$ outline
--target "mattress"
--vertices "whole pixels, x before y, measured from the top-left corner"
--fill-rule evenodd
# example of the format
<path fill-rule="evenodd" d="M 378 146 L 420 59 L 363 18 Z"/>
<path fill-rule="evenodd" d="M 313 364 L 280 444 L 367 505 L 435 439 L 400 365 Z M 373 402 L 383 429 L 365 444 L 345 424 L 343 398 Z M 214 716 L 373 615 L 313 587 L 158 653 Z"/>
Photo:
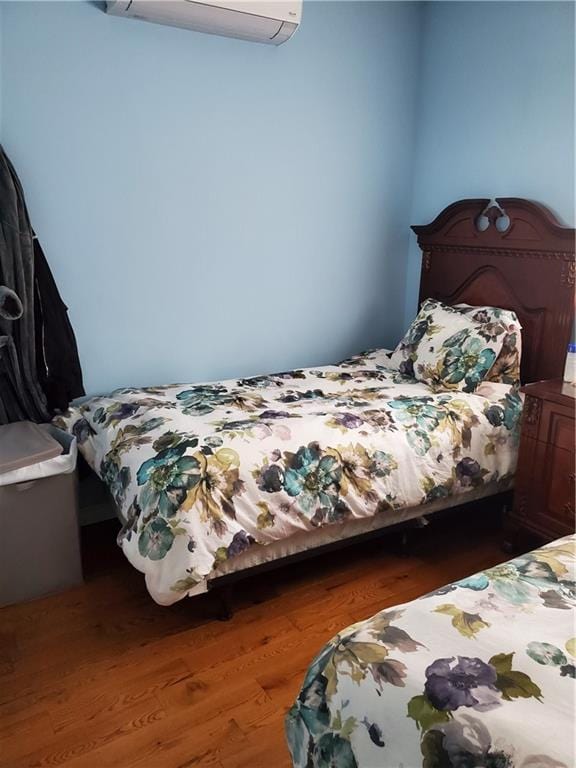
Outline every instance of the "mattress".
<path fill-rule="evenodd" d="M 118 540 L 130 562 L 145 574 L 148 591 L 159 604 L 169 604 L 205 589 L 206 581 L 255 546 L 262 548 L 331 526 L 377 518 L 379 523 L 394 522 L 398 511 L 438 503 L 511 480 L 516 466 L 521 397 L 507 385 L 484 384 L 473 394 L 436 391 L 391 369 L 387 351 L 375 350 L 335 365 L 206 384 L 188 384 L 117 390 L 108 396 L 91 398 L 57 419 L 55 423 L 77 437 L 81 453 L 110 490 L 125 525 Z"/>
<path fill-rule="evenodd" d="M 319 768 L 330 764 L 348 768 L 418 768 L 570 768 L 575 765 L 574 722 L 576 661 L 575 594 L 576 537 L 571 535 L 508 562 L 449 585 L 423 598 L 382 612 L 339 633 L 319 653 L 308 669 L 301 691 L 285 722 L 288 742 L 295 768 Z"/>

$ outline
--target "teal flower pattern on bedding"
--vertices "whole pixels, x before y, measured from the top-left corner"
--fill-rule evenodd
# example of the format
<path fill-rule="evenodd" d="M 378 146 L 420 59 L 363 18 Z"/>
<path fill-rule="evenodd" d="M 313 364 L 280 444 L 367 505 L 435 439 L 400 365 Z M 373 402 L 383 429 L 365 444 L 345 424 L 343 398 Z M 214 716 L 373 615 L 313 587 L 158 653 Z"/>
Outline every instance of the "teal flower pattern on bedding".
<path fill-rule="evenodd" d="M 335 765 L 345 768 L 368 768 L 400 766 L 430 768 L 571 768 L 575 764 L 574 723 L 576 656 L 574 579 L 576 562 L 576 536 L 568 536 L 530 553 L 447 586 L 410 603 L 384 611 L 339 633 L 322 649 L 308 669 L 299 694 L 286 719 L 287 739 L 295 768 L 320 768 Z"/>
<path fill-rule="evenodd" d="M 520 379 L 521 327 L 514 312 L 492 307 L 475 307 L 464 304 L 449 306 L 428 298 L 422 305 L 418 315 L 391 356 L 391 364 L 403 374 L 428 383 L 437 390 L 446 389 L 473 392 L 483 380 L 518 386 Z"/>
<path fill-rule="evenodd" d="M 77 437 L 81 452 L 110 489 L 125 524 L 118 540 L 130 562 L 146 575 L 147 587 L 156 601 L 169 605 L 203 584 L 222 563 L 256 544 L 266 545 L 307 530 L 426 504 L 509 480 L 515 470 L 521 397 L 507 385 L 482 384 L 475 394 L 434 390 L 391 369 L 388 354 L 382 349 L 358 355 L 338 365 L 221 382 L 120 389 L 108 396 L 89 399 L 55 421 Z"/>
<path fill-rule="evenodd" d="M 469 317 L 476 322 L 484 325 L 485 332 L 495 339 L 502 337 L 502 349 L 484 380 L 518 386 L 520 383 L 520 370 L 522 339 L 522 327 L 515 312 L 498 308 L 486 306 L 473 306 L 465 304 L 458 304 L 451 307 L 451 309 Z"/>

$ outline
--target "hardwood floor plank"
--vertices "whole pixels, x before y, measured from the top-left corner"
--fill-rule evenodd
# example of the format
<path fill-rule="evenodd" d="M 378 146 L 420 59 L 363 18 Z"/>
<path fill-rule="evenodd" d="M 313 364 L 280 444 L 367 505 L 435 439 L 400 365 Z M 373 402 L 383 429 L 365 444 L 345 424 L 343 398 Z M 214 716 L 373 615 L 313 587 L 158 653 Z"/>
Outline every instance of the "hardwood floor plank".
<path fill-rule="evenodd" d="M 87 658 L 81 664 L 71 665 L 66 661 L 51 665 L 47 664 L 37 671 L 19 671 L 28 668 L 28 659 L 22 659 L 14 673 L 6 676 L 0 680 L 0 718 L 2 710 L 2 701 L 7 700 L 14 704 L 14 700 L 26 696 L 40 695 L 44 689 L 51 690 L 56 679 L 66 688 L 73 688 L 80 685 L 93 686 L 101 680 L 130 668 L 138 669 L 149 664 L 152 657 L 157 664 L 166 663 L 183 654 L 188 654 L 190 670 L 201 669 L 218 662 L 221 654 L 230 659 L 230 653 L 243 653 L 253 645 L 294 629 L 292 623 L 284 617 L 265 622 L 243 615 L 224 623 L 212 621 L 195 628 L 193 622 L 176 636 L 172 634 L 143 643 L 138 636 L 127 650 L 121 651 L 109 643 L 101 646 L 103 657 Z M 172 610 L 153 605 L 160 616 Z"/>
<path fill-rule="evenodd" d="M 218 681 L 224 686 L 227 681 L 240 677 L 249 677 L 264 674 L 268 671 L 298 664 L 304 659 L 310 660 L 331 637 L 344 625 L 350 622 L 348 615 L 333 617 L 328 621 L 320 623 L 306 632 L 298 632 L 288 637 L 275 640 L 262 647 L 258 647 L 239 656 L 226 660 L 202 673 L 204 680 Z"/>
<path fill-rule="evenodd" d="M 232 716 L 218 717 L 208 720 L 194 721 L 186 711 L 171 715 L 165 722 L 152 723 L 148 728 L 133 732 L 114 743 L 109 743 L 78 760 L 71 763 L 67 768 L 157 768 L 174 768 L 184 765 L 211 765 L 219 763 L 219 754 L 223 745 L 229 745 L 233 750 L 247 738 Z"/>
<path fill-rule="evenodd" d="M 48 739 L 45 744 L 30 750 L 28 737 L 19 741 L 18 758 L 13 753 L 9 759 L 5 759 L 4 745 L 0 751 L 0 767 L 5 768 L 40 768 L 66 765 L 76 759 L 81 758 L 85 760 L 85 766 L 90 765 L 91 757 L 102 746 L 123 738 L 132 733 L 145 729 L 165 717 L 165 712 L 155 697 L 150 697 L 120 714 L 120 717 L 109 717 L 104 721 L 94 724 L 87 724 L 82 721 L 80 712 L 77 726 L 69 732 Z M 91 762 L 92 768 L 96 768 L 97 762 Z"/>
<path fill-rule="evenodd" d="M 0 726 L 0 762 L 5 762 L 9 764 L 13 761 L 36 748 L 42 749 L 54 736 L 54 732 L 48 711 L 43 711 L 30 714 L 26 713 L 18 713 L 18 716 L 5 721 Z"/>
<path fill-rule="evenodd" d="M 420 535 L 415 553 L 403 559 L 385 542 L 370 542 L 239 583 L 234 601 L 236 612 L 231 621 L 223 623 L 209 618 L 213 599 L 210 595 L 162 609 L 147 596 L 141 576 L 116 554 L 113 533 L 108 539 L 101 528 L 97 546 L 88 559 L 98 566 L 87 574 L 87 583 L 63 594 L 0 610 L 0 768 L 276 768 L 289 768 L 290 762 L 284 735 L 284 716 L 300 688 L 307 667 L 324 643 L 346 626 L 503 560 L 497 532 L 474 528 L 472 520 L 468 531 L 453 525 L 428 529 Z M 90 545 L 89 531 L 84 531 L 85 545 Z"/>
<path fill-rule="evenodd" d="M 248 735 L 247 739 L 234 749 L 226 747 L 222 750 L 221 757 L 223 768 L 272 768 L 290 768 L 291 762 L 287 748 L 284 743 L 284 712 L 279 711 L 267 719 L 266 723 Z M 278 749 L 281 744 L 284 749 Z M 274 762 L 272 763 L 272 755 L 274 755 Z"/>
<path fill-rule="evenodd" d="M 221 685 L 221 679 L 197 674 L 189 677 L 164 689 L 159 696 L 162 703 L 168 712 L 186 712 L 188 716 L 196 722 L 200 720 L 209 720 L 226 714 L 231 708 L 232 702 L 235 707 L 246 702 L 250 702 L 264 694 L 262 689 L 253 678 L 240 678 L 230 681 L 225 685 Z"/>
<path fill-rule="evenodd" d="M 163 665 L 148 665 L 144 674 L 137 668 L 131 671 L 138 674 L 127 675 L 112 686 L 110 679 L 102 679 L 98 684 L 68 690 L 50 706 L 50 716 L 55 733 L 59 733 L 76 725 L 79 720 L 91 727 L 96 723 L 116 715 L 121 718 L 124 710 L 129 710 L 140 701 L 147 700 L 154 696 L 162 701 L 161 696 L 164 689 L 168 688 L 189 677 L 190 671 L 181 658 Z"/>

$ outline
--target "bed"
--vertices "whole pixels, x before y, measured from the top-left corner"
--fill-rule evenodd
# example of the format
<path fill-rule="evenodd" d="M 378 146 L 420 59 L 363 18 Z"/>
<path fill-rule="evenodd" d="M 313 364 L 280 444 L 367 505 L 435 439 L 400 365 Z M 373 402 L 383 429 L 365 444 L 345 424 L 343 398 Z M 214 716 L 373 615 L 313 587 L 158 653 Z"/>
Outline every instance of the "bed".
<path fill-rule="evenodd" d="M 287 739 L 295 768 L 334 766 L 341 768 L 475 768 L 571 768 L 576 762 L 574 723 L 576 661 L 575 606 L 576 538 L 573 534 L 520 557 L 447 586 L 417 600 L 384 611 L 341 632 L 322 649 L 308 669 L 301 691 L 286 719 Z"/>
<path fill-rule="evenodd" d="M 259 568 L 377 533 L 390 526 L 509 489 L 513 483 L 521 400 L 514 386 L 488 381 L 472 392 L 439 390 L 400 372 L 386 350 L 374 350 L 332 365 L 222 382 L 125 389 L 81 403 L 55 421 L 77 437 L 81 454 L 110 490 L 123 525 L 118 541 L 131 563 L 145 574 L 148 591 L 157 602 L 166 606 L 185 596 L 194 596 Z M 414 228 L 424 253 L 419 299 L 434 299 L 449 305 L 495 306 L 515 312 L 522 326 L 522 381 L 560 375 L 573 315 L 574 248 L 573 231 L 560 226 L 543 206 L 523 200 L 504 199 L 491 206 L 488 200 L 463 200 L 445 209 L 430 226 Z"/>

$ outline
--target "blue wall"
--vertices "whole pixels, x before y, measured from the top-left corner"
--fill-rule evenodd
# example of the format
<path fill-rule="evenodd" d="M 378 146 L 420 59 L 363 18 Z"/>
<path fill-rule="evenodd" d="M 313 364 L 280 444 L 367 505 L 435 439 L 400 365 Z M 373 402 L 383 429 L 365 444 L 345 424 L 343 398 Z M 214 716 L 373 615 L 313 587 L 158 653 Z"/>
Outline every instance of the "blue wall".
<path fill-rule="evenodd" d="M 2 12 L 0 68 L 2 140 L 24 183 L 30 210 L 76 329 L 88 391 L 93 393 L 117 386 L 175 380 L 205 380 L 330 361 L 368 346 L 394 344 L 414 313 L 421 257 L 407 225 L 429 221 L 447 204 L 461 197 L 521 196 L 541 200 L 572 224 L 574 203 L 574 11 L 572 3 L 482 2 L 305 2 L 302 27 L 291 41 L 279 49 L 106 16 L 97 3 L 7 3 Z"/>
<path fill-rule="evenodd" d="M 517 196 L 537 200 L 549 206 L 569 225 L 574 222 L 574 4 L 566 2 L 428 2 L 425 6 L 423 25 L 423 48 L 418 113 L 418 132 L 412 212 L 413 223 L 426 224 L 446 205 L 460 198 Z M 413 316 L 416 305 L 421 256 L 413 237 L 407 285 L 406 322 Z"/>
<path fill-rule="evenodd" d="M 416 3 L 305 3 L 302 29 L 280 49 L 108 16 L 94 3 L 9 3 L 4 10 L 2 142 L 21 176 L 35 228 L 41 239 L 75 327 L 88 391 L 94 393 L 122 385 L 220 378 L 330 361 L 368 346 L 395 343 L 402 330 L 415 119 L 420 9 Z"/>

